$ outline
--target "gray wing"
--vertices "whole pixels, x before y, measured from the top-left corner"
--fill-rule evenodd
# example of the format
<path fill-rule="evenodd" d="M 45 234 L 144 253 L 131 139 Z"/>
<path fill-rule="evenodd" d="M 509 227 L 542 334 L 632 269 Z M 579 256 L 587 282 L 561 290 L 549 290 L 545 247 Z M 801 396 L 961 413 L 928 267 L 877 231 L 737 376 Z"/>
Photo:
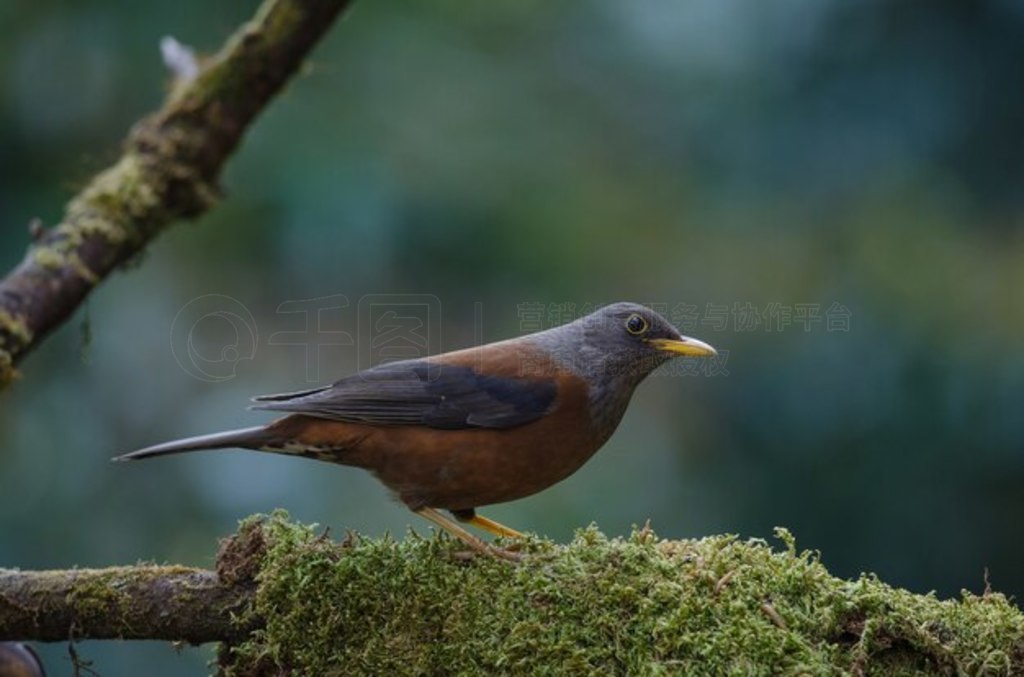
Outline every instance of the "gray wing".
<path fill-rule="evenodd" d="M 484 375 L 470 367 L 432 363 L 420 360 L 386 364 L 342 379 L 330 386 L 294 393 L 256 397 L 253 408 L 298 413 L 327 419 L 376 425 L 421 425 L 444 429 L 485 428 L 506 428 L 518 426 L 538 419 L 550 410 L 556 398 L 557 388 L 554 379 L 529 379 Z"/>

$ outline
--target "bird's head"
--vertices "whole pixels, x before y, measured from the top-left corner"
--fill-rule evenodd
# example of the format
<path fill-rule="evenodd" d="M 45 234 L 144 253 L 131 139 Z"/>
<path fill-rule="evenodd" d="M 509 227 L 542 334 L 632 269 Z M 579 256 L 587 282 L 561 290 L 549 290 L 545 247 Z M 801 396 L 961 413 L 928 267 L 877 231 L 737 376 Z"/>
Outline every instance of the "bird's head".
<path fill-rule="evenodd" d="M 715 349 L 707 343 L 685 336 L 661 315 L 642 305 L 624 302 L 606 306 L 580 320 L 583 331 L 584 353 L 588 362 L 600 365 L 605 377 L 621 377 L 625 380 L 637 383 L 659 366 L 674 357 L 711 357 L 717 354 Z"/>

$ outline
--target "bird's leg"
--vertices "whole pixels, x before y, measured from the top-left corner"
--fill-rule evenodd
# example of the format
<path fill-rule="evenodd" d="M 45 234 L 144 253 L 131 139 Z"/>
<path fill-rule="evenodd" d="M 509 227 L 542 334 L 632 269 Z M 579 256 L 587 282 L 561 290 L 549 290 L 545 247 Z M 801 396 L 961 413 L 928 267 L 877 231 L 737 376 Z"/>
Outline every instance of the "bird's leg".
<path fill-rule="evenodd" d="M 463 542 L 477 552 L 516 562 L 520 561 L 521 555 L 490 545 L 461 527 L 461 526 L 438 511 L 428 506 L 414 511 L 420 516 L 432 522 Z"/>
<path fill-rule="evenodd" d="M 452 513 L 458 521 L 473 525 L 496 536 L 506 537 L 520 539 L 524 538 L 524 534 L 490 519 L 479 515 L 472 509 L 464 510 L 451 510 Z"/>

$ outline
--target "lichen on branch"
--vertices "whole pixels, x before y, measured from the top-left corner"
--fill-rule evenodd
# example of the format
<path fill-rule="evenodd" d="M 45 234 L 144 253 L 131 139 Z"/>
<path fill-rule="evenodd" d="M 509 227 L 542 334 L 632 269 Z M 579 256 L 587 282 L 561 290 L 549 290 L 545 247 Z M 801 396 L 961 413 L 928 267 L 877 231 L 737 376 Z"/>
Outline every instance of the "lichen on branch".
<path fill-rule="evenodd" d="M 15 367 L 28 352 L 69 317 L 95 287 L 117 267 L 135 259 L 153 237 L 176 220 L 194 217 L 213 206 L 219 194 L 218 180 L 222 166 L 237 147 L 245 130 L 294 73 L 349 0 L 265 0 L 253 19 L 242 26 L 215 55 L 203 62 L 195 77 L 174 87 L 163 107 L 136 123 L 126 139 L 123 154 L 115 164 L 96 175 L 68 205 L 62 221 L 50 230 L 39 230 L 23 261 L 0 282 L 0 388 L 17 376 Z"/>
<path fill-rule="evenodd" d="M 157 639 L 201 643 L 243 638 L 251 628 L 234 620 L 241 617 L 253 618 L 247 614 L 254 586 L 224 583 L 215 572 L 185 567 L 136 565 L 121 567 L 48 571 L 0 570 L 0 639 L 26 638 L 42 641 L 66 641 L 81 638 L 108 639 Z"/>

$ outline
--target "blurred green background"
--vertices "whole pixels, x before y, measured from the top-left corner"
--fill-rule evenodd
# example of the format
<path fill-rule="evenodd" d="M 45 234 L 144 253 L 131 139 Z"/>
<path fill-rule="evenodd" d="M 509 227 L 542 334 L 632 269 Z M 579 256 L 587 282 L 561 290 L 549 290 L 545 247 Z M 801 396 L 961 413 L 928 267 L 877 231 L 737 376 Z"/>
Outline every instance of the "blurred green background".
<path fill-rule="evenodd" d="M 365 340 L 356 308 L 366 294 L 436 295 L 443 350 L 507 336 L 612 299 L 661 304 L 690 333 L 729 353 L 717 374 L 668 370 L 642 385 L 618 433 L 582 471 L 541 495 L 486 511 L 496 519 L 562 540 L 593 520 L 612 535 L 650 519 L 660 536 L 678 538 L 725 532 L 769 539 L 774 525 L 786 525 L 839 576 L 868 571 L 917 592 L 981 591 L 986 566 L 996 590 L 1024 595 L 1024 414 L 1024 312 L 1023 8 L 1018 2 L 883 3 L 827 0 L 763 3 L 715 0 L 416 2 L 361 0 L 328 35 L 306 70 L 256 124 L 226 171 L 224 203 L 195 223 L 176 226 L 155 242 L 139 265 L 110 279 L 78 315 L 23 363 L 24 379 L 0 396 L 0 566 L 47 568 L 155 561 L 210 566 L 217 542 L 247 514 L 285 507 L 298 519 L 375 535 L 429 530 L 360 470 L 232 450 L 123 466 L 107 458 L 152 442 L 268 420 L 244 409 L 250 395 L 308 387 L 306 348 L 270 340 L 276 332 L 304 329 L 284 302 L 342 294 L 350 305 L 321 313 L 321 328 Z M 159 105 L 167 84 L 157 45 L 164 34 L 212 51 L 257 3 L 139 3 L 93 0 L 76 3 L 6 3 L 0 6 L 0 266 L 8 270 L 24 255 L 29 220 L 59 221 L 63 204 L 90 176 L 117 157 L 119 141 L 134 120 Z M 104 675 L 200 673 L 213 651 L 150 643 L 86 643 L 80 650 Z M 196 311 L 193 300 L 215 293 L 249 312 L 259 340 Z M 312 376 L 326 382 L 355 370 L 357 346 L 324 346 Z M 216 380 L 197 378 L 178 311 L 195 338 L 193 354 L 228 358 Z M 42 648 L 53 673 L 69 672 L 65 646 Z"/>

